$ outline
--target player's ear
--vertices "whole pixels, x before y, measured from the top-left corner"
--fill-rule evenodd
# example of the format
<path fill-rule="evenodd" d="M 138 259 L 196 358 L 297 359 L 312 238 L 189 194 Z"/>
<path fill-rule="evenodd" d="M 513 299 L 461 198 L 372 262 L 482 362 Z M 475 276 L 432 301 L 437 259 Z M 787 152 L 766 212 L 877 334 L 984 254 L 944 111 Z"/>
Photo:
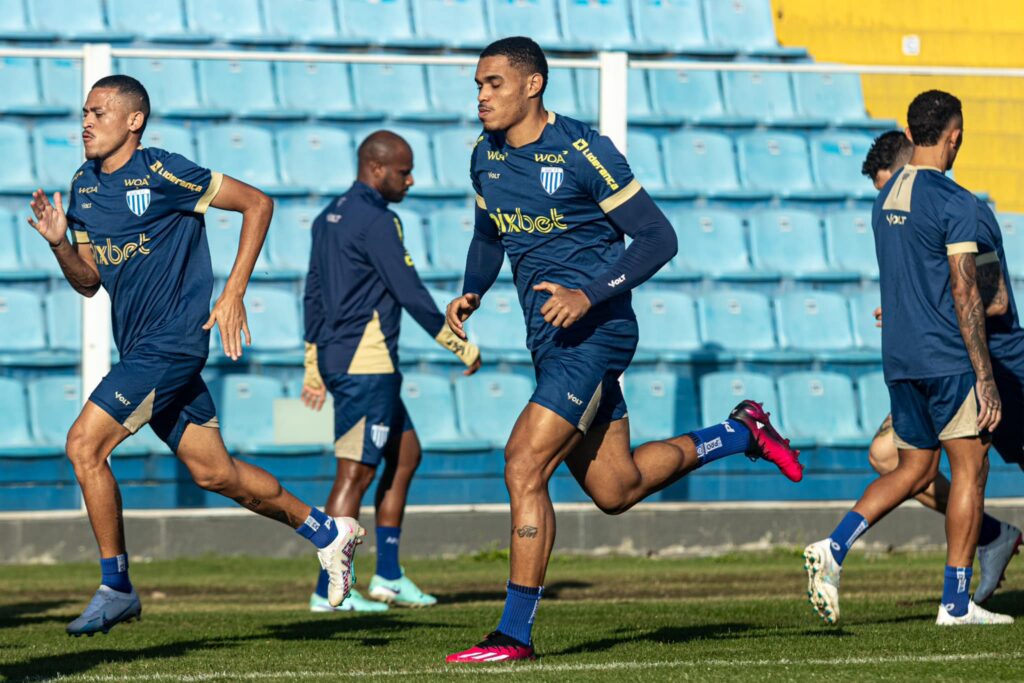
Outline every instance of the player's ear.
<path fill-rule="evenodd" d="M 540 95 L 544 86 L 544 77 L 539 73 L 531 74 L 527 82 L 527 95 L 532 98 Z"/>
<path fill-rule="evenodd" d="M 912 143 L 914 143 L 913 137 L 910 130 L 909 126 L 904 129 L 904 131 L 905 137 Z"/>
<path fill-rule="evenodd" d="M 143 128 L 145 121 L 145 114 L 140 111 L 130 113 L 128 123 L 130 132 L 139 133 Z"/>
<path fill-rule="evenodd" d="M 950 144 L 954 149 L 958 149 L 961 143 L 962 137 L 962 129 L 957 127 L 951 130 L 950 135 Z"/>

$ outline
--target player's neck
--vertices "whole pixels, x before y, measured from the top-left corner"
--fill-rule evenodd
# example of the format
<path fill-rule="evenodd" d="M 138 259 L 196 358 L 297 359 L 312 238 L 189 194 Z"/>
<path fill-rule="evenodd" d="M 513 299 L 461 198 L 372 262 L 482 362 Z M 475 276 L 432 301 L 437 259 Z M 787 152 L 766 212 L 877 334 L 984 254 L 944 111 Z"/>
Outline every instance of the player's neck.
<path fill-rule="evenodd" d="M 505 138 L 508 145 L 514 148 L 519 148 L 537 141 L 541 136 L 548 122 L 548 112 L 541 106 L 529 114 L 521 121 L 508 129 L 505 134 Z"/>
<path fill-rule="evenodd" d="M 135 150 L 139 147 L 139 143 L 138 139 L 130 139 L 111 154 L 102 159 L 101 168 L 101 172 L 105 174 L 110 174 L 117 171 L 129 162 Z"/>
<path fill-rule="evenodd" d="M 926 167 L 935 168 L 944 172 L 948 166 L 948 158 L 945 145 L 934 145 L 925 147 L 919 146 L 915 146 L 909 165 L 917 167 Z"/>

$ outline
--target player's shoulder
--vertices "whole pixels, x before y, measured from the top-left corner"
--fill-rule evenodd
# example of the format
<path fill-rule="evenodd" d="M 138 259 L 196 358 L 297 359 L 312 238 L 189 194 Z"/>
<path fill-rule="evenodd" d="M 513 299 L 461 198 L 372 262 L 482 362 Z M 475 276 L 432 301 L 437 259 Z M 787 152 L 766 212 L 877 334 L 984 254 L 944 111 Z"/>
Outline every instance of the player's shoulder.
<path fill-rule="evenodd" d="M 156 147 L 141 147 L 138 151 L 138 158 L 152 171 L 157 171 L 161 168 L 165 167 L 172 168 L 179 168 L 183 166 L 195 166 L 195 162 L 191 160 L 179 153 Z"/>
<path fill-rule="evenodd" d="M 97 162 L 94 160 L 86 160 L 76 171 L 72 176 L 71 185 L 73 191 L 75 188 L 95 185 L 98 177 L 97 168 Z"/>
<path fill-rule="evenodd" d="M 603 135 L 588 124 L 571 118 L 558 115 L 552 115 L 554 120 L 551 124 L 559 136 L 564 139 L 571 163 L 579 164 L 586 168 L 594 168 L 598 170 L 605 165 L 605 161 L 611 163 L 622 159 L 623 155 L 619 151 L 609 137 Z"/>

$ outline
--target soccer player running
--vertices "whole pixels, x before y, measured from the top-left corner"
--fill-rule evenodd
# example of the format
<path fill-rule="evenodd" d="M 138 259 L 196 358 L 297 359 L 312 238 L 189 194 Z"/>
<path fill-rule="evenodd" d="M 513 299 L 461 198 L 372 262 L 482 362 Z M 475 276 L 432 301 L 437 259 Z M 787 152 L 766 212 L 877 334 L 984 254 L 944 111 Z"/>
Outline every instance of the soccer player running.
<path fill-rule="evenodd" d="M 235 361 L 242 355 L 242 332 L 250 343 L 243 297 L 272 215 L 272 202 L 260 191 L 235 179 L 200 167 L 180 155 L 140 145 L 150 111 L 149 97 L 141 82 L 121 74 L 98 80 L 83 106 L 82 137 L 87 160 L 73 176 L 66 215 L 60 192 L 50 201 L 41 189 L 32 195 L 30 224 L 48 241 L 67 281 L 82 295 L 92 297 L 103 285 L 112 300 L 114 339 L 121 358 L 93 392 L 67 435 L 66 450 L 79 483 L 100 552 L 101 584 L 85 611 L 66 628 L 69 635 L 90 635 L 141 616 L 141 603 L 130 581 L 120 493 L 107 459 L 116 446 L 148 423 L 188 469 L 198 486 L 221 494 L 262 515 L 287 524 L 316 545 L 319 560 L 330 576 L 330 602 L 340 604 L 349 590 L 351 559 L 362 530 L 352 518 L 335 520 L 295 498 L 268 472 L 229 456 L 221 439 L 213 401 L 200 375 L 208 355 L 210 329 L 217 324 L 225 353 Z M 211 206 L 243 213 L 238 255 L 224 290 L 210 311 L 213 277 L 202 215 Z"/>
<path fill-rule="evenodd" d="M 952 476 L 946 511 L 947 558 L 942 599 L 935 622 L 940 625 L 1012 623 L 1013 618 L 987 611 L 969 599 L 973 560 L 982 521 L 990 433 L 1001 423 L 1002 405 L 988 345 L 986 315 L 977 269 L 992 258 L 978 255 L 980 241 L 986 236 L 979 224 L 977 198 L 944 175 L 952 167 L 963 139 L 963 118 L 959 99 L 934 89 L 918 95 L 908 108 L 908 131 L 914 146 L 911 160 L 886 183 L 874 204 L 872 221 L 879 264 L 882 306 L 886 316 L 882 331 L 883 367 L 891 401 L 893 437 L 899 452 L 897 467 L 874 481 L 829 537 L 805 548 L 809 596 L 817 612 L 830 624 L 839 620 L 838 590 L 842 563 L 851 545 L 872 525 L 905 500 L 924 491 L 936 476 L 941 448 L 947 450 Z"/>
<path fill-rule="evenodd" d="M 517 36 L 496 41 L 482 51 L 476 72 L 479 117 L 484 129 L 471 159 L 471 180 L 476 193 L 475 231 L 469 250 L 462 296 L 448 304 L 448 324 L 464 339 L 463 325 L 495 280 L 507 252 L 524 312 L 538 387 L 517 420 L 505 450 L 505 478 L 510 497 L 512 519 L 510 571 L 505 608 L 498 627 L 475 647 L 448 656 L 448 662 L 489 663 L 534 657 L 531 632 L 555 535 L 555 519 L 547 483 L 560 462 L 566 461 L 576 480 L 602 511 L 617 515 L 697 468 L 726 456 L 743 453 L 775 463 L 793 482 L 803 478 L 797 454 L 773 428 L 760 404 L 743 400 L 722 423 L 681 436 L 645 444 L 631 452 L 628 417 L 618 380 L 635 353 L 639 334 L 628 291 L 646 281 L 677 252 L 673 227 L 633 176 L 626 161 L 609 140 L 582 123 L 544 110 L 543 96 L 548 74 L 546 57 L 535 41 Z M 633 238 L 629 248 L 624 247 L 624 234 Z"/>
<path fill-rule="evenodd" d="M 405 576 L 399 562 L 399 542 L 408 489 L 421 457 L 420 443 L 400 395 L 402 381 L 397 348 L 403 307 L 433 337 L 468 366 L 463 374 L 471 375 L 481 367 L 478 347 L 455 336 L 418 276 L 403 243 L 403 227 L 398 216 L 387 205 L 401 202 L 413 184 L 413 152 L 405 140 L 390 131 L 375 131 L 358 148 L 358 179 L 347 192 L 331 202 L 314 221 L 310 264 L 305 290 L 306 368 L 302 396 L 307 406 L 320 411 L 329 390 L 333 398 L 337 474 L 325 508 L 328 515 L 357 518 L 363 497 L 382 458 L 385 466 L 375 497 L 376 512 L 377 566 L 369 587 L 371 602 L 355 591 L 336 609 L 328 603 L 328 574 L 322 570 L 310 604 L 311 611 L 385 611 L 388 603 L 413 607 L 431 606 L 437 602 Z"/>
<path fill-rule="evenodd" d="M 1024 335 L 1018 320 L 1009 275 L 1002 252 L 1002 236 L 994 213 L 987 203 L 978 198 L 979 224 L 979 252 L 977 274 L 979 288 L 988 317 L 986 324 L 990 352 L 1005 416 L 993 433 L 993 443 L 1005 462 L 1024 467 L 1024 412 L 1014 411 L 1015 405 L 1024 408 L 1017 399 L 1021 394 L 1021 372 L 999 372 L 1000 367 L 1019 365 Z M 981 577 L 972 599 L 982 605 L 1000 585 L 1006 568 L 1021 544 L 1021 529 L 984 513 L 982 519 L 977 550 Z M 910 161 L 914 146 L 901 130 L 882 133 L 873 143 L 862 166 L 862 173 L 871 179 L 876 189 L 881 190 L 892 176 Z M 869 447 L 869 462 L 880 475 L 895 470 L 898 463 L 898 451 L 893 436 L 891 416 L 886 416 Z M 932 483 L 914 498 L 923 505 L 945 515 L 950 491 L 950 481 L 939 472 Z M 876 317 L 881 321 L 881 308 L 877 308 Z"/>

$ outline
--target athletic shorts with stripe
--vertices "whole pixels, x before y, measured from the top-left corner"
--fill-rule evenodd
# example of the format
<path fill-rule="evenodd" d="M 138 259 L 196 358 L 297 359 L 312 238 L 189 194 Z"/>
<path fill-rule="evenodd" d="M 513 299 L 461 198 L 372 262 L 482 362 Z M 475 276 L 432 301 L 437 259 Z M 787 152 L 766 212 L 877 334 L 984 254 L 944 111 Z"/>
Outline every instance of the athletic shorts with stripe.
<path fill-rule="evenodd" d="M 903 449 L 937 449 L 942 441 L 979 435 L 978 422 L 978 404 L 975 392 L 976 379 L 973 372 L 955 375 L 915 380 L 900 380 L 888 383 L 892 412 L 894 440 L 897 447 Z"/>
<path fill-rule="evenodd" d="M 335 426 L 335 440 L 334 449 L 336 457 L 355 461 L 375 468 L 379 464 L 389 444 L 414 427 L 401 398 L 402 374 L 396 372 L 388 374 L 356 374 L 338 373 L 324 375 L 324 382 L 333 399 Z"/>

